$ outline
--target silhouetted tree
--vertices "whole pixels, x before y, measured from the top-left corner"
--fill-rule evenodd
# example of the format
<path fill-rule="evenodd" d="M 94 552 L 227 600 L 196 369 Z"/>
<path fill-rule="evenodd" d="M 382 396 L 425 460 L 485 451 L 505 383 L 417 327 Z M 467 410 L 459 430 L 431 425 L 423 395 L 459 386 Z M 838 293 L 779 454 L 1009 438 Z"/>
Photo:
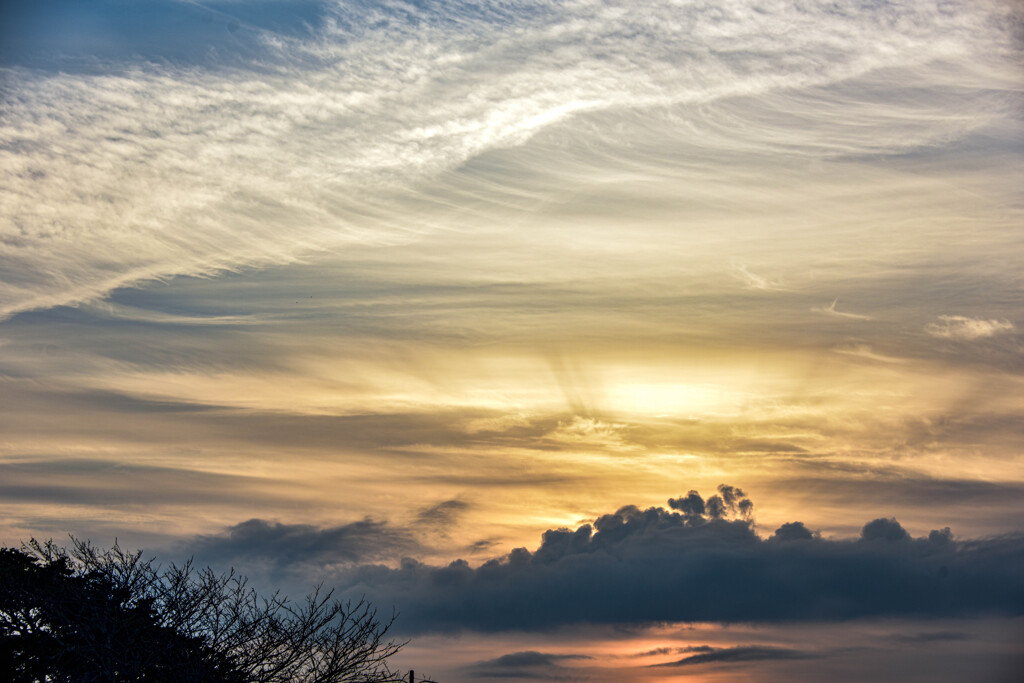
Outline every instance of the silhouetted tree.
<path fill-rule="evenodd" d="M 318 588 L 298 604 L 276 593 L 263 598 L 236 573 L 218 574 L 208 568 L 196 569 L 191 562 L 162 569 L 138 552 L 125 552 L 117 546 L 105 551 L 73 538 L 71 549 L 33 541 L 20 549 L 0 548 L 0 679 L 20 683 L 111 683 L 156 681 L 230 683 L 390 683 L 404 680 L 388 668 L 387 661 L 404 644 L 385 639 L 394 619 L 383 621 L 367 601 L 342 602 Z"/>

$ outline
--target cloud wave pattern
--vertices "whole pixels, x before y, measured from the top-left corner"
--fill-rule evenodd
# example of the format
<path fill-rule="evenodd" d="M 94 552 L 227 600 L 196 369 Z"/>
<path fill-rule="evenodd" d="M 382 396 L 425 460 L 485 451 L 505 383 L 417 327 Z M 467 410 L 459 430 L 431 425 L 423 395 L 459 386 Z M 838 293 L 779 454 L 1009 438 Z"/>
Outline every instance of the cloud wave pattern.
<path fill-rule="evenodd" d="M 593 113 L 614 123 L 622 112 L 669 107 L 674 134 L 726 148 L 750 147 L 818 154 L 878 153 L 878 132 L 901 126 L 888 151 L 954 138 L 1010 111 L 1012 102 L 996 92 L 1013 89 L 1013 10 L 966 2 L 875 3 L 848 13 L 832 3 L 734 2 L 536 2 L 522 3 L 325 3 L 321 11 L 301 10 L 318 21 L 306 31 L 274 31 L 266 25 L 240 25 L 250 48 L 239 57 L 186 61 L 79 56 L 78 71 L 12 66 L 0 70 L 4 93 L 0 115 L 0 318 L 27 310 L 79 303 L 145 280 L 294 262 L 322 250 L 354 244 L 387 245 L 439 228 L 401 208 L 407 193 L 491 150 L 525 144 L 537 134 Z M 909 70 L 923 78 L 917 96 L 863 112 L 856 92 L 828 93 L 823 88 L 889 69 Z M 982 80 L 957 116 L 939 115 L 926 103 L 928 87 L 950 93 L 972 78 L 947 76 L 952 62 L 975 65 Z M 799 132 L 834 127 L 837 105 L 853 119 L 831 148 L 824 138 Z M 820 101 L 820 121 L 793 119 L 799 96 Z M 739 97 L 762 97 L 765 105 L 749 115 L 729 101 Z"/>

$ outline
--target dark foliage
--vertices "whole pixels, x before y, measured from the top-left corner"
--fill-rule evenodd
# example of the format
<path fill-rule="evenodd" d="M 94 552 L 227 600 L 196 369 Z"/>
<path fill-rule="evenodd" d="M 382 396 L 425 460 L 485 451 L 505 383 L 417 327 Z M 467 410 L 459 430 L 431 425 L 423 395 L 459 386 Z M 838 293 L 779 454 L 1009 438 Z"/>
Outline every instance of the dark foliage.
<path fill-rule="evenodd" d="M 0 679 L 20 683 L 113 683 L 150 681 L 248 683 L 383 683 L 403 680 L 388 668 L 387 661 L 403 644 L 384 639 L 393 621 L 382 621 L 368 602 L 341 602 L 319 589 L 296 604 L 279 595 L 261 597 L 234 573 L 219 575 L 208 568 L 197 570 L 189 563 L 162 569 L 138 553 L 128 553 L 117 547 L 101 552 L 86 542 L 74 541 L 70 550 L 34 541 L 20 549 L 0 548 Z"/>

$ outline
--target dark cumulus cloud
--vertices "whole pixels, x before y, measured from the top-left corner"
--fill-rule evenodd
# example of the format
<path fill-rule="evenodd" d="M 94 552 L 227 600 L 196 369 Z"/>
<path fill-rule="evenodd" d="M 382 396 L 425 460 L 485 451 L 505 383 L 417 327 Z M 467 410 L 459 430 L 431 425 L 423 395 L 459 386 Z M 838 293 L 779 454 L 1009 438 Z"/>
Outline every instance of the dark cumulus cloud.
<path fill-rule="evenodd" d="M 779 528 L 776 529 L 772 536 L 772 540 L 783 541 L 789 541 L 810 540 L 814 538 L 814 534 L 801 522 L 791 522 L 782 524 Z"/>
<path fill-rule="evenodd" d="M 670 508 L 680 511 L 684 516 L 691 517 L 695 520 L 702 521 L 705 516 L 715 519 L 721 519 L 731 515 L 738 515 L 748 520 L 752 515 L 753 505 L 741 489 L 723 484 L 718 487 L 719 494 L 712 496 L 705 501 L 696 490 L 692 490 L 684 497 L 668 500 Z"/>
<path fill-rule="evenodd" d="M 506 678 L 561 681 L 576 679 L 571 670 L 560 663 L 569 660 L 585 660 L 591 658 L 585 655 L 544 653 L 536 651 L 521 651 L 500 656 L 494 659 L 483 661 L 469 667 L 469 673 L 478 678 L 486 678 L 501 679 Z"/>
<path fill-rule="evenodd" d="M 864 524 L 858 539 L 826 540 L 799 522 L 786 523 L 764 539 L 755 532 L 749 499 L 737 488 L 723 486 L 707 500 L 694 491 L 670 501 L 669 508 L 627 506 L 574 529 L 549 529 L 535 550 L 520 548 L 475 568 L 462 559 L 441 568 L 406 559 L 399 568 L 363 565 L 342 573 L 337 579 L 382 604 L 395 604 L 401 612 L 401 628 L 413 631 L 536 629 L 574 624 L 637 624 L 690 621 L 729 622 L 827 621 L 874 617 L 930 618 L 981 615 L 1024 615 L 1024 535 L 957 541 L 947 527 L 922 538 L 912 538 L 896 519 L 881 516 Z"/>

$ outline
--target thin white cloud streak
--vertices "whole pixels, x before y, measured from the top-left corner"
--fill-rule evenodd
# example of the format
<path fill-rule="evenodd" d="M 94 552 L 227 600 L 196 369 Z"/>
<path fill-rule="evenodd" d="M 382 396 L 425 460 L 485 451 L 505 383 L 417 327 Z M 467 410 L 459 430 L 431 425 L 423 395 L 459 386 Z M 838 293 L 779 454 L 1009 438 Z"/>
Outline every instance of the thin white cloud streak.
<path fill-rule="evenodd" d="M 160 325 L 177 326 L 221 326 L 242 327 L 265 324 L 272 321 L 271 316 L 256 314 L 234 315 L 226 315 L 176 314 L 144 309 L 136 307 L 116 304 L 107 301 L 103 301 L 82 307 L 94 309 L 99 316 L 112 320 L 123 320 Z"/>
<path fill-rule="evenodd" d="M 975 340 L 1013 331 L 1015 327 L 1010 321 L 994 319 L 987 320 L 955 315 L 940 315 L 937 322 L 928 324 L 925 329 L 928 334 L 939 338 L 963 340 Z"/>
<path fill-rule="evenodd" d="M 733 263 L 732 270 L 735 276 L 740 280 L 750 289 L 766 291 L 781 289 L 780 285 L 776 282 L 749 271 L 746 265 Z"/>
<path fill-rule="evenodd" d="M 991 95 L 977 106 L 958 93 L 959 111 L 949 114 L 942 91 L 971 82 L 963 68 L 984 78 L 972 86 L 1012 90 L 1018 85 L 1009 9 L 925 2 L 842 15 L 830 5 L 708 6 L 698 3 L 581 3 L 537 3 L 512 14 L 501 5 L 475 10 L 455 4 L 436 13 L 408 8 L 342 10 L 311 39 L 267 38 L 266 60 L 251 70 L 142 65 L 101 75 L 55 74 L 8 68 L 0 120 L 0 263 L 3 267 L 0 318 L 25 310 L 87 301 L 143 280 L 297 261 L 318 250 L 361 244 L 395 244 L 438 226 L 421 223 L 395 197 L 489 150 L 523 144 L 536 134 L 584 113 L 685 105 L 675 133 L 725 151 L 742 148 L 818 156 L 885 153 L 948 140 L 1009 115 L 1013 102 Z M 888 68 L 926 75 L 921 95 L 907 99 L 895 94 L 883 107 L 856 101 L 856 95 L 815 90 Z M 764 104 L 754 118 L 730 111 L 725 98 L 756 96 Z"/>
<path fill-rule="evenodd" d="M 908 359 L 883 354 L 876 352 L 870 345 L 864 344 L 847 344 L 849 345 L 838 346 L 833 349 L 836 353 L 886 363 L 904 363 Z"/>
<path fill-rule="evenodd" d="M 836 307 L 838 303 L 838 296 L 830 305 L 826 306 L 815 307 L 811 309 L 814 312 L 821 313 L 832 316 L 856 320 L 870 320 L 871 316 L 836 310 Z"/>

